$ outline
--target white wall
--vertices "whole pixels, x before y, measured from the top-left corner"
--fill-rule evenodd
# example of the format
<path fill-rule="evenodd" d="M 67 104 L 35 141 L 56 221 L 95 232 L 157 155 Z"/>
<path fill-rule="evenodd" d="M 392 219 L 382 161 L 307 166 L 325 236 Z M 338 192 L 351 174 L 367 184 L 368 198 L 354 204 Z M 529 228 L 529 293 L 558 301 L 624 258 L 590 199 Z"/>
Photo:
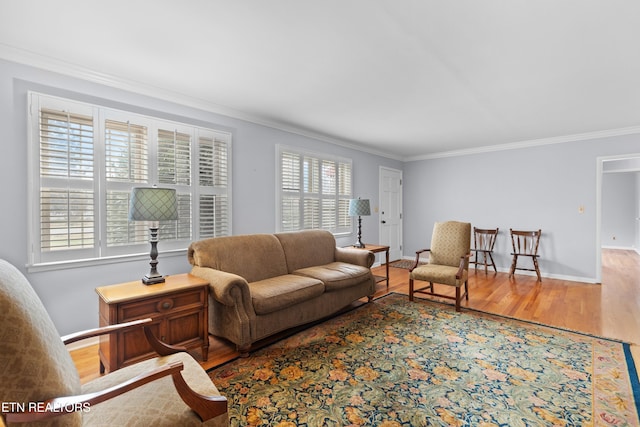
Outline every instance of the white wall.
<path fill-rule="evenodd" d="M 412 256 L 417 249 L 428 247 L 434 221 L 463 220 L 481 228 L 500 227 L 500 232 L 494 257 L 499 268 L 506 271 L 511 263 L 509 229 L 542 229 L 543 234 L 539 252 L 541 256 L 540 265 L 543 276 L 595 282 L 600 274 L 596 270 L 597 237 L 596 192 L 597 157 L 640 152 L 640 135 L 620 136 L 530 147 L 510 150 L 408 162 L 404 166 L 405 197 L 404 256 Z"/>
<path fill-rule="evenodd" d="M 602 246 L 608 248 L 635 249 L 637 237 L 637 223 L 636 219 L 639 201 L 636 181 L 637 172 L 618 172 L 616 173 L 604 173 L 602 179 L 602 215 L 601 242 Z"/>
<path fill-rule="evenodd" d="M 275 145 L 280 143 L 338 155 L 353 159 L 354 187 L 355 196 L 370 198 L 374 207 L 378 204 L 378 170 L 381 165 L 398 169 L 403 168 L 400 162 L 311 138 L 133 93 L 69 77 L 6 61 L 0 60 L 0 127 L 3 137 L 0 143 L 0 155 L 3 160 L 0 172 L 2 207 L 0 211 L 0 256 L 17 266 L 28 278 L 41 298 L 61 334 L 98 326 L 97 296 L 93 290 L 98 286 L 136 280 L 149 271 L 148 259 L 138 259 L 89 267 L 42 271 L 27 270 L 27 118 L 27 91 L 32 90 L 132 111 L 227 130 L 233 133 L 232 170 L 233 200 L 232 225 L 234 234 L 275 232 L 275 170 L 276 158 Z M 190 271 L 185 252 L 172 256 L 163 255 L 160 241 L 159 270 L 161 274 L 174 274 Z M 363 234 L 375 242 L 378 237 L 377 221 L 363 221 Z M 352 243 L 355 238 L 351 236 L 338 242 L 345 245 Z"/>

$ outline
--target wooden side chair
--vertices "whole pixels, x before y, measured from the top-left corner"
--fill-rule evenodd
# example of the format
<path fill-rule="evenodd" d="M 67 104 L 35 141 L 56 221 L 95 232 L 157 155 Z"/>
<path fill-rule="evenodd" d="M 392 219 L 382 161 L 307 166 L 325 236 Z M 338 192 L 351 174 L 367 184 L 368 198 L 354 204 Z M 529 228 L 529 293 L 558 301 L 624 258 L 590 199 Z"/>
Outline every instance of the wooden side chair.
<path fill-rule="evenodd" d="M 463 296 L 468 302 L 468 268 L 470 253 L 471 224 L 462 222 L 450 221 L 435 223 L 433 231 L 430 249 L 423 249 L 416 252 L 416 258 L 414 266 L 410 269 L 409 288 L 409 299 L 413 301 L 415 292 L 455 300 L 455 310 L 460 312 L 460 303 Z M 434 292 L 434 283 L 442 284 L 455 287 L 455 297 Z M 429 264 L 419 265 L 420 255 L 425 252 L 429 252 Z M 414 285 L 415 280 L 429 282 L 429 285 L 415 290 Z M 460 292 L 463 287 L 465 292 Z"/>
<path fill-rule="evenodd" d="M 513 250 L 512 255 L 513 257 L 509 277 L 512 277 L 516 270 L 535 271 L 538 279 L 541 283 L 541 275 L 539 270 L 538 257 L 538 248 L 541 235 L 541 230 L 533 231 L 526 231 L 509 229 L 511 237 Z M 519 257 L 526 257 L 531 258 L 534 268 L 517 267 L 517 264 Z"/>
<path fill-rule="evenodd" d="M 228 426 L 227 399 L 222 396 L 198 362 L 179 348 L 169 346 L 154 338 L 150 329 L 145 326 L 151 324 L 152 319 L 143 319 L 60 337 L 44 306 L 24 275 L 6 261 L 0 259 L 0 398 L 0 402 L 11 402 L 11 405 L 4 405 L 0 414 L 0 425 L 10 425 L 66 426 L 90 425 L 95 426 Z M 65 344 L 110 332 L 143 327 L 150 344 L 161 356 L 131 365 L 102 376 L 83 385 Z"/>
<path fill-rule="evenodd" d="M 493 259 L 492 254 L 498 233 L 499 228 L 491 229 L 482 229 L 474 227 L 473 229 L 474 241 L 474 249 L 471 251 L 475 253 L 475 259 L 469 263 L 474 264 L 474 268 L 477 269 L 478 264 L 484 265 L 485 273 L 486 275 L 488 271 L 488 266 L 492 266 L 495 272 L 497 273 L 496 265 Z M 482 256 L 482 261 L 480 261 L 480 256 Z"/>

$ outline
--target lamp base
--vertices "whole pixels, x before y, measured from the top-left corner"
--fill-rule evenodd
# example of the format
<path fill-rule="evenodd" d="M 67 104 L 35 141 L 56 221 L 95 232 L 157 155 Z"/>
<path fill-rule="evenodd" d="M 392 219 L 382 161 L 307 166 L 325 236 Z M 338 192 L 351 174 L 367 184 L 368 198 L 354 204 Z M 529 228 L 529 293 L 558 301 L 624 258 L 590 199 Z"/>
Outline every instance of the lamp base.
<path fill-rule="evenodd" d="M 361 242 L 356 242 L 353 246 L 353 247 L 358 248 L 365 248 L 365 244 L 364 244 Z"/>
<path fill-rule="evenodd" d="M 161 283 L 165 282 L 165 278 L 164 277 L 160 275 L 154 276 L 145 275 L 142 279 L 142 283 L 146 284 L 144 285 L 149 285 Z"/>

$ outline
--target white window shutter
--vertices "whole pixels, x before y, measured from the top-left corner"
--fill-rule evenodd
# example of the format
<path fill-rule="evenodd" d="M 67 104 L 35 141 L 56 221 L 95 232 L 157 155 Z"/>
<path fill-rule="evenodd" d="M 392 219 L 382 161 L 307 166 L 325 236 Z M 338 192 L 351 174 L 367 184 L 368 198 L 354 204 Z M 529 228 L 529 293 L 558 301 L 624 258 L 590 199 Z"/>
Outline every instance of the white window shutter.
<path fill-rule="evenodd" d="M 335 234 L 346 234 L 351 232 L 352 226 L 352 219 L 348 215 L 348 202 L 352 195 L 351 170 L 351 161 L 328 156 L 303 152 L 292 148 L 278 146 L 279 169 L 278 173 L 280 189 L 278 196 L 278 222 L 277 226 L 279 231 L 290 231 L 321 228 L 329 230 Z"/>
<path fill-rule="evenodd" d="M 129 220 L 129 199 L 132 187 L 157 185 L 177 189 L 179 220 L 160 222 L 161 250 L 186 248 L 191 240 L 231 234 L 231 185 L 230 172 L 231 134 L 98 106 L 30 92 L 29 126 L 31 138 L 30 161 L 31 183 L 29 200 L 33 200 L 34 214 L 30 235 L 31 263 L 83 260 L 135 254 L 148 250 L 149 223 Z"/>

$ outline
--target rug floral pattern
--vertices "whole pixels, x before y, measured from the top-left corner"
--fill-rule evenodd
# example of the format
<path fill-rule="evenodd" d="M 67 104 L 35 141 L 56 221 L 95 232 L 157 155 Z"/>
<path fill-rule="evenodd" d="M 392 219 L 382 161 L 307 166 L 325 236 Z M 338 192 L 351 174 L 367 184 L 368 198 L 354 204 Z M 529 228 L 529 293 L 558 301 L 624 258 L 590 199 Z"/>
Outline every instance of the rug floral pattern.
<path fill-rule="evenodd" d="M 621 343 L 466 310 L 458 314 L 450 306 L 422 300 L 410 303 L 405 295 L 392 294 L 295 335 L 254 353 L 249 358 L 238 359 L 210 372 L 211 377 L 223 395 L 228 397 L 230 422 L 232 426 L 481 426 L 636 426 L 640 425 Z"/>

